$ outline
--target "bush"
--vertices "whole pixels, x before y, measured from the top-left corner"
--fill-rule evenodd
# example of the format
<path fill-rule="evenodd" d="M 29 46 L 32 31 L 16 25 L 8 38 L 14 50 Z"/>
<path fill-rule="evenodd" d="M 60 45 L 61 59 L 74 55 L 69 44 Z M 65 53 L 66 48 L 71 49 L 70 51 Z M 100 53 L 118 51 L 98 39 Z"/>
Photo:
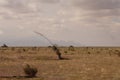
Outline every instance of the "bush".
<path fill-rule="evenodd" d="M 119 50 L 115 50 L 115 52 L 114 53 L 118 56 L 120 57 L 120 51 Z"/>
<path fill-rule="evenodd" d="M 91 54 L 91 52 L 88 52 L 88 54 Z"/>
<path fill-rule="evenodd" d="M 75 51 L 75 50 L 74 46 L 70 45 L 72 46 L 69 46 L 69 50 L 71 51 Z"/>
<path fill-rule="evenodd" d="M 66 51 L 64 51 L 64 53 L 69 53 Z"/>
<path fill-rule="evenodd" d="M 35 77 L 38 71 L 37 68 L 32 67 L 28 64 L 24 67 L 24 71 L 28 78 L 29 77 Z"/>
<path fill-rule="evenodd" d="M 0 47 L 6 48 L 9 47 L 5 44 L 3 44 L 3 46 Z"/>

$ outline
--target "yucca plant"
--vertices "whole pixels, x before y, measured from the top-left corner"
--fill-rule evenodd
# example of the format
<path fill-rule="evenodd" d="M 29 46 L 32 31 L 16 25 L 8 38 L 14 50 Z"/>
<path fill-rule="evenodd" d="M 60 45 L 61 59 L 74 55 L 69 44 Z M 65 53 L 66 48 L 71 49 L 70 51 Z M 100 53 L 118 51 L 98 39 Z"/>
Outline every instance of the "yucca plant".
<path fill-rule="evenodd" d="M 53 51 L 57 54 L 59 60 L 63 59 L 61 55 L 60 49 L 54 44 L 53 45 L 52 41 L 47 38 L 47 37 L 40 33 L 35 31 L 35 33 L 41 36 L 49 42 L 52 46 Z"/>
<path fill-rule="evenodd" d="M 61 57 L 61 53 L 59 49 L 56 45 L 53 45 L 52 47 L 53 51 L 57 54 L 59 60 L 60 58 L 60 60 L 64 58 Z"/>

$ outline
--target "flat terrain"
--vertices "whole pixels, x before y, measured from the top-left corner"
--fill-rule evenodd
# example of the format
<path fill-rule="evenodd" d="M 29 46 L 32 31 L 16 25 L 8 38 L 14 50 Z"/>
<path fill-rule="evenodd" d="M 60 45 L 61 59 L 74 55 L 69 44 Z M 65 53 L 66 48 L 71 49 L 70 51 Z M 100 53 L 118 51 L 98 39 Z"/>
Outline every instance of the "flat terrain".
<path fill-rule="evenodd" d="M 55 53 L 51 48 L 40 47 L 34 48 L 36 47 L 22 47 L 20 48 L 16 47 L 11 47 L 9 48 L 0 48 L 0 80 L 120 80 L 120 48 L 103 48 L 95 47 L 97 48 L 87 47 L 78 47 L 73 50 L 66 47 L 62 48 L 59 48 L 62 54 L 62 57 L 66 58 L 63 60 L 59 60 L 58 61 L 57 56 Z M 29 64 L 32 66 L 36 67 L 38 70 L 37 77 L 33 78 L 25 78 L 21 76 L 25 76 L 23 69 L 23 67 L 26 65 L 24 64 Z"/>

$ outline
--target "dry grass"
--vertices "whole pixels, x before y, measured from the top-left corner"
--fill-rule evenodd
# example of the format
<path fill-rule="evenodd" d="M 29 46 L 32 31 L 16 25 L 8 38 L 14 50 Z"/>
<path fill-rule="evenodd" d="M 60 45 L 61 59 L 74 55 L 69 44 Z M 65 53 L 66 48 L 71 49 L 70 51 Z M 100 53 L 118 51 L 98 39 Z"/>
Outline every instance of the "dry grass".
<path fill-rule="evenodd" d="M 48 48 L 40 47 L 38 48 L 10 48 L 4 49 L 0 48 L 0 80 L 120 80 L 120 55 L 119 57 L 120 48 L 76 48 L 74 49 L 76 50 L 72 51 L 67 48 L 60 48 L 61 53 L 62 51 L 62 56 L 67 59 L 63 60 L 59 60 L 58 61 L 57 56 L 51 48 Z M 29 64 L 35 66 L 38 70 L 38 72 L 37 77 L 33 78 L 24 78 L 23 76 L 25 75 L 23 69 L 23 68 L 25 64 Z M 65 52 L 66 50 L 67 52 L 67 53 Z"/>

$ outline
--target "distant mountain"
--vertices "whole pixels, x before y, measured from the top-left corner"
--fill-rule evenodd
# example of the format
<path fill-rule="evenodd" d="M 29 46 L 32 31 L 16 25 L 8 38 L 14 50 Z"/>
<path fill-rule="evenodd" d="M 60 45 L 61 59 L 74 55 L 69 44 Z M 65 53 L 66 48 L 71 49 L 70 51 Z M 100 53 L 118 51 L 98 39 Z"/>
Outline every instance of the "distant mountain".
<path fill-rule="evenodd" d="M 0 41 L 0 45 L 6 44 L 10 46 L 47 46 L 51 45 L 49 42 L 44 39 L 40 38 L 42 39 L 38 39 L 32 38 L 31 39 L 29 38 L 25 39 L 20 39 L 14 40 L 10 39 L 8 40 L 4 40 Z M 59 46 L 70 46 L 71 45 L 76 46 L 80 46 L 82 45 L 78 42 L 68 41 L 59 40 L 61 41 L 56 40 L 52 40 L 53 44 L 55 44 Z"/>

